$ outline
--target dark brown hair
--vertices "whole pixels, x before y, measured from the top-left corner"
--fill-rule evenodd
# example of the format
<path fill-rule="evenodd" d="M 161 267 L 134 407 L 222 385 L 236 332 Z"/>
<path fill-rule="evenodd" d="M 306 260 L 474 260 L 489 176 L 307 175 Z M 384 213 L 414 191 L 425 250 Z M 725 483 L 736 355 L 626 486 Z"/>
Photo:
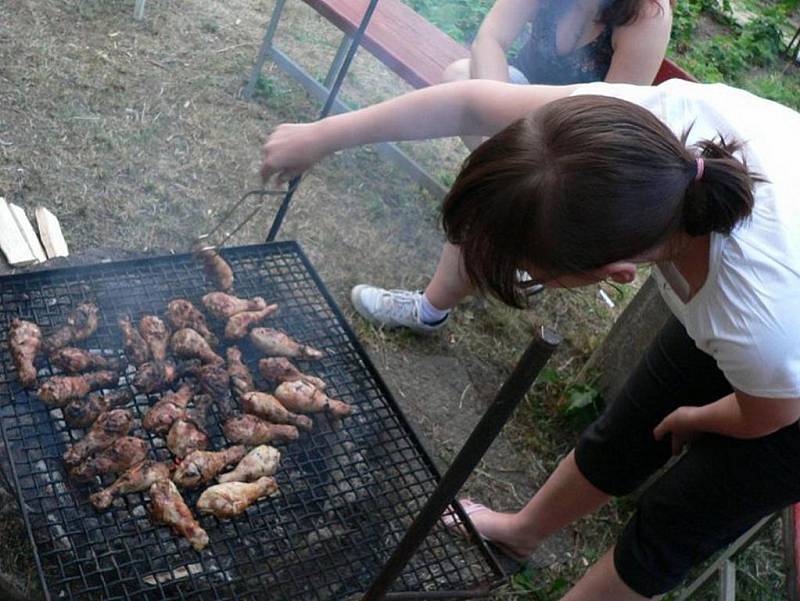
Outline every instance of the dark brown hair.
<path fill-rule="evenodd" d="M 581 274 L 616 261 L 630 259 L 671 239 L 679 230 L 696 237 L 712 232 L 729 233 L 752 212 L 754 183 L 761 180 L 733 155 L 741 145 L 731 141 L 701 141 L 694 150 L 685 146 L 686 134 L 680 140 L 655 116 L 643 108 L 621 99 L 591 95 L 577 95 L 554 101 L 487 140 L 469 156 L 442 206 L 442 224 L 449 241 L 461 246 L 466 270 L 472 284 L 514 306 L 521 306 L 515 271 L 533 265 L 551 278 L 569 274 Z M 705 161 L 702 179 L 696 182 L 698 148 Z"/>
<path fill-rule="evenodd" d="M 657 6 L 660 12 L 664 9 L 654 0 L 606 0 L 606 6 L 601 11 L 599 21 L 615 26 L 621 26 L 635 21 L 643 12 L 646 4 L 653 4 Z M 669 0 L 670 5 L 674 10 L 675 0 Z"/>

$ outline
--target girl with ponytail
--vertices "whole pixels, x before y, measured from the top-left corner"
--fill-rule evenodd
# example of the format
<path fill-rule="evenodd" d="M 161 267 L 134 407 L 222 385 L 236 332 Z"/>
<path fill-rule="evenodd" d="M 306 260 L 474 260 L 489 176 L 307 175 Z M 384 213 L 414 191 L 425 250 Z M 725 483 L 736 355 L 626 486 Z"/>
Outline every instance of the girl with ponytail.
<path fill-rule="evenodd" d="M 634 492 L 674 454 L 684 453 L 680 460 L 638 498 L 636 512 L 614 545 L 566 595 L 564 600 L 642 600 L 666 593 L 680 583 L 692 567 L 738 537 L 762 517 L 800 500 L 800 293 L 800 171 L 784 152 L 800 135 L 800 114 L 731 87 L 672 80 L 654 88 L 601 83 L 572 86 L 516 86 L 488 81 L 459 82 L 421 90 L 378 105 L 311 124 L 279 126 L 264 146 L 263 176 L 287 179 L 332 151 L 364 143 L 458 135 L 492 135 L 468 157 L 442 207 L 442 223 L 449 242 L 460 247 L 464 277 L 474 288 L 495 295 L 510 305 L 523 306 L 526 294 L 517 274 L 526 270 L 541 288 L 581 286 L 608 279 L 624 283 L 632 281 L 640 264 L 648 263 L 674 316 L 667 322 L 618 395 L 529 502 L 515 513 L 499 513 L 472 501 L 462 501 L 478 532 L 523 560 L 551 534 L 616 497 Z"/>

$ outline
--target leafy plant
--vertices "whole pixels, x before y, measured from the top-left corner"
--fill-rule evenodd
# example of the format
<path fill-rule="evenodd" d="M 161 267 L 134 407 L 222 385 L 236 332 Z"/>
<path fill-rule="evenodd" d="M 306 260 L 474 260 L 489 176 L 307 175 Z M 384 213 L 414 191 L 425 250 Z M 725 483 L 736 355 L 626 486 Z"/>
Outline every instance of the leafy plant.
<path fill-rule="evenodd" d="M 474 37 L 483 19 L 495 0 L 406 0 L 406 3 L 423 16 L 455 39 L 463 43 L 471 41 Z"/>

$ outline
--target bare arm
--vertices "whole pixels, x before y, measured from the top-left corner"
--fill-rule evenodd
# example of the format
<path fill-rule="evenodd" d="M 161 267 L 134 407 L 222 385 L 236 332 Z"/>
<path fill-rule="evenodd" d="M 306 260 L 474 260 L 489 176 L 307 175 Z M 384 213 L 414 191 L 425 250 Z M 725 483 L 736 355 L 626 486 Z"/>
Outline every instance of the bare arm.
<path fill-rule="evenodd" d="M 490 79 L 500 81 L 508 81 L 508 66 L 506 54 L 511 45 L 529 20 L 533 17 L 539 4 L 538 0 L 497 0 L 483 21 L 473 42 L 471 48 L 470 70 L 472 79 Z"/>
<path fill-rule="evenodd" d="M 672 21 L 672 10 L 668 0 L 656 0 L 648 5 L 634 21 L 615 29 L 612 40 L 614 51 L 610 67 L 605 79 L 608 83 L 629 83 L 641 85 L 651 84 L 664 58 L 669 40 Z"/>
<path fill-rule="evenodd" d="M 667 416 L 654 430 L 654 437 L 659 440 L 668 433 L 672 435 L 673 452 L 678 454 L 686 442 L 690 441 L 698 434 L 704 432 L 714 433 L 734 438 L 751 439 L 766 436 L 780 429 L 796 422 L 800 419 L 800 398 L 772 398 L 756 397 L 738 391 L 722 398 L 715 402 L 701 407 L 687 406 L 680 407 Z"/>
<path fill-rule="evenodd" d="M 324 156 L 338 150 L 376 142 L 425 139 L 461 135 L 492 135 L 517 119 L 553 100 L 569 95 L 578 86 L 520 86 L 488 80 L 472 80 L 450 83 L 424 88 L 367 108 L 338 115 L 311 124 L 285 124 L 278 127 L 269 137 L 263 148 L 262 176 L 266 179 L 276 174 L 283 181 L 305 170 Z"/>

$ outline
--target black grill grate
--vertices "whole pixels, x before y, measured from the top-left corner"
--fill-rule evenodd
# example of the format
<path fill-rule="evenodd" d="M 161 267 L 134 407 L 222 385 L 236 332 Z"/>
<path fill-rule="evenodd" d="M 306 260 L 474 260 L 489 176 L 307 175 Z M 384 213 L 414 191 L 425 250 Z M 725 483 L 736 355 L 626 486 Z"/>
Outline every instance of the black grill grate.
<path fill-rule="evenodd" d="M 46 331 L 65 322 L 66 315 L 81 301 L 94 301 L 101 311 L 98 332 L 83 344 L 88 348 L 106 351 L 123 348 L 117 319 L 127 313 L 137 320 L 145 313 L 162 314 L 169 300 L 183 296 L 196 303 L 210 288 L 199 265 L 188 254 L 11 276 L 0 279 L 0 421 L 7 454 L 6 461 L 35 550 L 46 594 L 57 599 L 192 599 L 342 600 L 367 589 L 439 479 L 436 470 L 299 246 L 294 241 L 223 250 L 236 275 L 235 292 L 242 297 L 261 296 L 280 305 L 280 312 L 269 323 L 326 352 L 322 361 L 296 361 L 299 367 L 328 381 L 331 395 L 356 405 L 356 413 L 338 424 L 318 414 L 314 431 L 292 444 L 279 446 L 283 456 L 278 478 L 280 494 L 257 503 L 236 520 L 200 519 L 212 542 L 203 552 L 196 553 L 185 540 L 149 520 L 146 494 L 130 494 L 116 500 L 108 511 L 97 513 L 87 499 L 100 484 L 79 485 L 67 480 L 61 457 L 66 447 L 84 434 L 67 428 L 58 409 L 49 411 L 37 397 L 20 388 L 8 349 L 8 325 L 13 317 L 34 320 Z M 472 545 L 437 524 L 396 585 L 395 591 L 464 590 L 496 582 L 503 573 L 482 545 Z M 169 459 L 164 441 L 139 428 L 133 433 L 150 439 L 155 459 Z M 209 421 L 212 449 L 226 446 L 213 409 Z M 133 412 L 140 419 L 157 396 L 137 395 Z M 260 354 L 246 343 L 239 345 L 253 374 Z M 52 372 L 42 356 L 37 361 L 40 379 Z M 184 495 L 191 508 L 199 495 L 199 491 Z"/>

